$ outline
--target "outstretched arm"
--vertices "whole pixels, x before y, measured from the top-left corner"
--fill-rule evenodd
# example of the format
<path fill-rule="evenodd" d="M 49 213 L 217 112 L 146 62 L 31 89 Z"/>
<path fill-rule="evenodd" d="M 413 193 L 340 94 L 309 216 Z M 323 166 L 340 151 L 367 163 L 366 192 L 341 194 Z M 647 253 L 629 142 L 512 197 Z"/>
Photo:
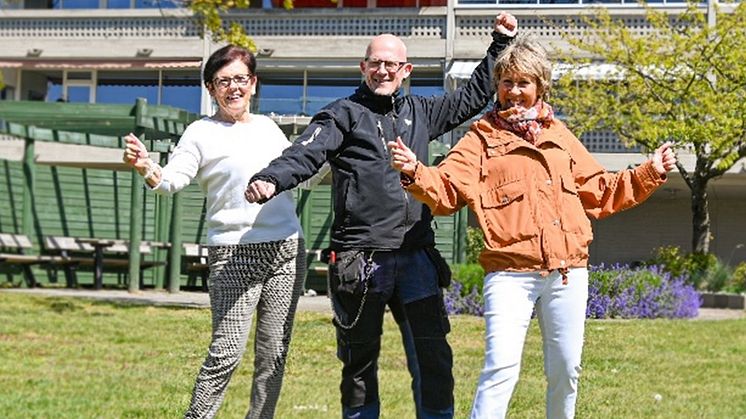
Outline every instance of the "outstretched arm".
<path fill-rule="evenodd" d="M 391 164 L 394 169 L 402 173 L 402 184 L 415 198 L 424 203 L 430 208 L 433 215 L 447 215 L 452 214 L 467 204 L 470 200 L 470 191 L 475 191 L 478 182 L 480 170 L 480 156 L 481 144 L 479 139 L 467 134 L 451 151 L 437 167 L 429 167 L 418 161 L 415 154 L 397 137 L 397 141 L 388 143 L 391 157 Z"/>
<path fill-rule="evenodd" d="M 600 219 L 635 206 L 647 199 L 656 189 L 666 181 L 668 172 L 674 168 L 676 163 L 676 157 L 669 143 L 665 143 L 657 149 L 649 160 L 633 169 L 628 169 L 615 173 L 607 172 L 601 167 L 584 147 L 579 142 L 574 147 L 573 157 L 576 162 L 573 172 L 578 195 L 588 215 L 596 219 Z"/>
<path fill-rule="evenodd" d="M 263 203 L 283 191 L 291 189 L 316 174 L 327 160 L 328 154 L 336 150 L 342 144 L 343 134 L 330 112 L 324 111 L 316 115 L 301 136 L 277 158 L 270 163 L 267 167 L 253 176 L 247 185 L 244 196 L 247 201 L 253 203 L 257 202 Z"/>

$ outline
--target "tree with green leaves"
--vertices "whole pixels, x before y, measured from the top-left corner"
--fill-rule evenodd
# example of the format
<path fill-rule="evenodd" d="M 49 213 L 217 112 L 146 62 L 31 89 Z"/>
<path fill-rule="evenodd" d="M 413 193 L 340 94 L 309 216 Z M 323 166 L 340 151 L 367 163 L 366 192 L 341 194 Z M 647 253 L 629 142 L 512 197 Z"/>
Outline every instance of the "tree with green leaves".
<path fill-rule="evenodd" d="M 554 102 L 567 116 L 568 125 L 579 135 L 590 130 L 611 130 L 627 145 L 638 145 L 651 151 L 666 141 L 672 141 L 678 149 L 692 153 L 697 159 L 692 171 L 678 163 L 678 169 L 691 192 L 692 234 L 692 251 L 700 253 L 709 253 L 711 234 L 707 187 L 711 180 L 722 175 L 746 154 L 746 3 L 726 5 L 730 10 L 726 13 L 716 7 L 717 24 L 707 25 L 707 14 L 691 3 L 682 14 L 674 15 L 645 6 L 651 30 L 643 35 L 637 35 L 622 22 L 611 17 L 606 9 L 598 9 L 582 20 L 587 27 L 578 32 L 581 36 L 567 36 L 566 40 L 577 50 L 560 57 L 561 61 L 572 64 L 558 82 Z M 614 70 L 602 79 L 580 79 L 578 71 L 592 60 L 613 64 Z M 587 60 L 573 60 L 573 56 L 594 57 Z"/>

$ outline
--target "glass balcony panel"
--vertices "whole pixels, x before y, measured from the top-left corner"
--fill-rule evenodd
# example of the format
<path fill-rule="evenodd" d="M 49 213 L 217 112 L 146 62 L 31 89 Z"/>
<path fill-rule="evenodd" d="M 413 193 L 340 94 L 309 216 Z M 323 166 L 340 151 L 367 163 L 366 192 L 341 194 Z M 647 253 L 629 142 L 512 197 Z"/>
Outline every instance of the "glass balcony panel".
<path fill-rule="evenodd" d="M 131 0 L 108 0 L 107 3 L 107 8 L 112 9 L 127 9 L 131 8 Z"/>
<path fill-rule="evenodd" d="M 200 113 L 201 93 L 201 83 L 199 74 L 195 73 L 179 72 L 166 72 L 163 75 L 162 86 L 161 104 L 172 106 L 195 113 Z"/>
<path fill-rule="evenodd" d="M 76 103 L 89 103 L 90 99 L 91 87 L 89 86 L 67 86 L 67 102 Z"/>
<path fill-rule="evenodd" d="M 284 78 L 260 78 L 257 95 L 253 98 L 257 106 L 256 111 L 263 114 L 272 112 L 282 115 L 294 115 L 301 114 L 303 107 L 303 84 L 302 74 L 296 77 L 292 76 L 287 76 Z"/>
<path fill-rule="evenodd" d="M 46 101 L 49 102 L 64 102 L 65 100 L 63 97 L 63 86 L 61 80 L 56 82 L 51 80 L 47 82 Z M 30 100 L 36 100 L 32 97 L 26 98 Z"/>
<path fill-rule="evenodd" d="M 158 75 L 156 71 L 144 72 L 102 72 L 98 72 L 98 84 L 96 88 L 96 103 L 125 104 L 134 104 L 137 98 L 141 97 L 146 99 L 148 103 L 157 104 L 158 98 Z"/>
<path fill-rule="evenodd" d="M 135 0 L 135 8 L 140 9 L 155 8 L 168 9 L 180 7 L 184 5 L 179 3 L 175 0 Z"/>
<path fill-rule="evenodd" d="M 24 7 L 24 0 L 0 0 L 0 9 L 5 10 L 23 9 Z"/>
<path fill-rule="evenodd" d="M 52 9 L 99 9 L 99 0 L 52 0 Z"/>

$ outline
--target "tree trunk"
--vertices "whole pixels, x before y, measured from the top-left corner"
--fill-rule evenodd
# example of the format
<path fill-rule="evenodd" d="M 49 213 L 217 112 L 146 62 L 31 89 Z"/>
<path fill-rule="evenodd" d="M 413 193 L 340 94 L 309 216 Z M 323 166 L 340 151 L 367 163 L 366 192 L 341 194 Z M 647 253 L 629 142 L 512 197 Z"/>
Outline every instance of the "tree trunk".
<path fill-rule="evenodd" d="M 707 188 L 708 180 L 700 177 L 695 177 L 694 181 L 691 186 L 691 200 L 692 222 L 692 251 L 698 253 L 708 253 L 710 242 L 710 221 Z"/>

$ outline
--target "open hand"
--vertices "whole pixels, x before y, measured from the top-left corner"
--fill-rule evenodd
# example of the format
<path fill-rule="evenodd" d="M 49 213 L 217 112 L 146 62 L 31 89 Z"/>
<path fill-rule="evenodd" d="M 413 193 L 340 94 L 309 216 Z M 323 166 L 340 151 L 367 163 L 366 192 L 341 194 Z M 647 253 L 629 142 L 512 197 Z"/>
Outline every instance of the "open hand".
<path fill-rule="evenodd" d="M 675 167 L 677 159 L 672 147 L 672 142 L 666 142 L 656 149 L 651 160 L 655 169 L 660 175 L 664 175 Z"/>
<path fill-rule="evenodd" d="M 517 33 L 518 25 L 517 19 L 511 14 L 506 12 L 501 12 L 496 18 L 494 25 L 494 30 L 497 32 L 510 37 L 514 37 Z"/>
<path fill-rule="evenodd" d="M 394 169 L 407 175 L 413 178 L 418 160 L 416 156 L 402 141 L 398 136 L 396 141 L 391 141 L 387 143 L 390 152 L 391 160 L 391 165 Z"/>

